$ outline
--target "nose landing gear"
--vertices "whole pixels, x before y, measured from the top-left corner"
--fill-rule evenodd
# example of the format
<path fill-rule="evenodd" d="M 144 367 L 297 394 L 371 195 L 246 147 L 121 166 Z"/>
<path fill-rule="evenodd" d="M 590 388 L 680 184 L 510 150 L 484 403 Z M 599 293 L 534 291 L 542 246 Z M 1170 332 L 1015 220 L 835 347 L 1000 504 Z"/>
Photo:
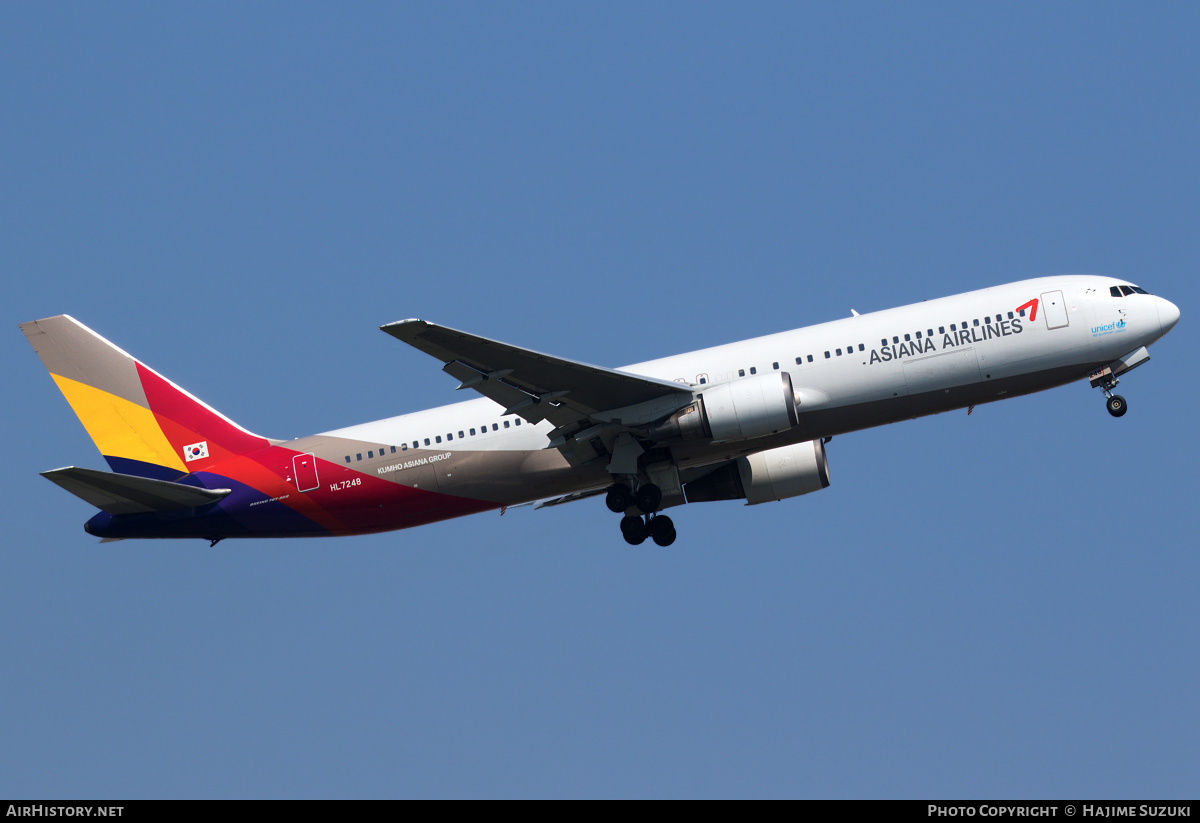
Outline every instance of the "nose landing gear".
<path fill-rule="evenodd" d="M 1089 381 L 1093 388 L 1101 387 L 1106 397 L 1106 407 L 1110 415 L 1114 417 L 1121 417 L 1127 412 L 1128 406 L 1126 401 L 1122 396 L 1113 394 L 1113 390 L 1119 382 L 1118 376 L 1123 374 L 1145 363 L 1150 359 L 1145 346 L 1131 352 L 1088 375 Z"/>
<path fill-rule="evenodd" d="M 1113 394 L 1112 390 L 1120 382 L 1109 366 L 1089 376 L 1092 387 L 1101 387 L 1106 397 L 1106 407 L 1110 415 L 1115 418 L 1123 416 L 1127 412 L 1128 406 L 1127 401 L 1120 395 Z"/>

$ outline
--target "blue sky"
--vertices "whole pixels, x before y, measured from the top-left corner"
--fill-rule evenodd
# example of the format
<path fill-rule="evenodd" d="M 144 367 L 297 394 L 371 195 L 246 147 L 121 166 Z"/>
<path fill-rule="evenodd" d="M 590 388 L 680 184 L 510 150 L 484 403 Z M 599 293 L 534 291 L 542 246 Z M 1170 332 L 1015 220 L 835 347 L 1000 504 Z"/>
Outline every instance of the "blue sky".
<path fill-rule="evenodd" d="M 354 4 L 25 4 L 0 7 L 0 239 L 6 316 L 3 492 L 8 514 L 0 561 L 0 796 L 97 797 L 602 796 L 1040 797 L 1195 797 L 1200 791 L 1195 519 L 1197 390 L 1191 376 L 1200 252 L 1200 11 L 1195 4 Z M 829 446 L 832 487 L 812 496 L 750 508 L 729 501 L 673 511 L 680 538 L 672 548 L 626 547 L 602 502 L 482 515 L 383 536 L 313 541 L 125 542 L 100 546 L 80 528 L 93 510 L 36 475 L 55 466 L 104 464 L 16 326 L 26 320 L 68 312 L 256 433 L 288 438 L 460 400 L 436 362 L 377 331 L 379 324 L 415 316 L 580 360 L 613 366 L 1055 272 L 1122 276 L 1180 305 L 1182 322 L 1121 385 L 1131 411 L 1116 421 L 1086 384 L 837 438 Z"/>

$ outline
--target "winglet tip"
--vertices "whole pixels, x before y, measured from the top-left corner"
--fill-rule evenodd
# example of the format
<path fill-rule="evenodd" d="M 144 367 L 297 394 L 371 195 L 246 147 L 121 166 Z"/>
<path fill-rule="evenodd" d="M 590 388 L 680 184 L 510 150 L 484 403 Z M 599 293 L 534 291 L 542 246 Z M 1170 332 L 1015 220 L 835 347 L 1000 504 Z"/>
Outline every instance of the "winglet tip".
<path fill-rule="evenodd" d="M 391 330 L 410 324 L 423 324 L 425 321 L 415 318 L 410 319 L 400 320 L 385 324 L 379 327 L 380 330 L 390 333 Z"/>

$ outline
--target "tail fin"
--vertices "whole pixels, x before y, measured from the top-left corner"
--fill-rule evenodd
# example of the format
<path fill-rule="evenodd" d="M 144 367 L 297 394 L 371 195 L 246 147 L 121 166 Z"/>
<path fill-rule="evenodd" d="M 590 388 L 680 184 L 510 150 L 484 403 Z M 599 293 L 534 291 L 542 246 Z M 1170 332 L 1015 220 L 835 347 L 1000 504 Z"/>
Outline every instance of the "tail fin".
<path fill-rule="evenodd" d="M 62 315 L 22 324 L 22 330 L 112 470 L 118 473 L 169 480 L 193 471 L 204 470 L 223 459 L 269 446 L 269 440 L 252 434 L 69 316 Z"/>

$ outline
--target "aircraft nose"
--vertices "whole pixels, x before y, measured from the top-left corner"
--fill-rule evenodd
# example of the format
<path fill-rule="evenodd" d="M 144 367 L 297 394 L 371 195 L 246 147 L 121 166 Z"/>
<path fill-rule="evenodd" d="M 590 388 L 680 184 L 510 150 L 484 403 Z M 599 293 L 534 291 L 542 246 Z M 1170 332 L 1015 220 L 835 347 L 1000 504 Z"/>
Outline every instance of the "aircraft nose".
<path fill-rule="evenodd" d="M 1160 321 L 1161 333 L 1164 335 L 1172 329 L 1178 321 L 1180 316 L 1180 311 L 1174 304 L 1160 297 L 1156 297 L 1156 303 Z"/>

